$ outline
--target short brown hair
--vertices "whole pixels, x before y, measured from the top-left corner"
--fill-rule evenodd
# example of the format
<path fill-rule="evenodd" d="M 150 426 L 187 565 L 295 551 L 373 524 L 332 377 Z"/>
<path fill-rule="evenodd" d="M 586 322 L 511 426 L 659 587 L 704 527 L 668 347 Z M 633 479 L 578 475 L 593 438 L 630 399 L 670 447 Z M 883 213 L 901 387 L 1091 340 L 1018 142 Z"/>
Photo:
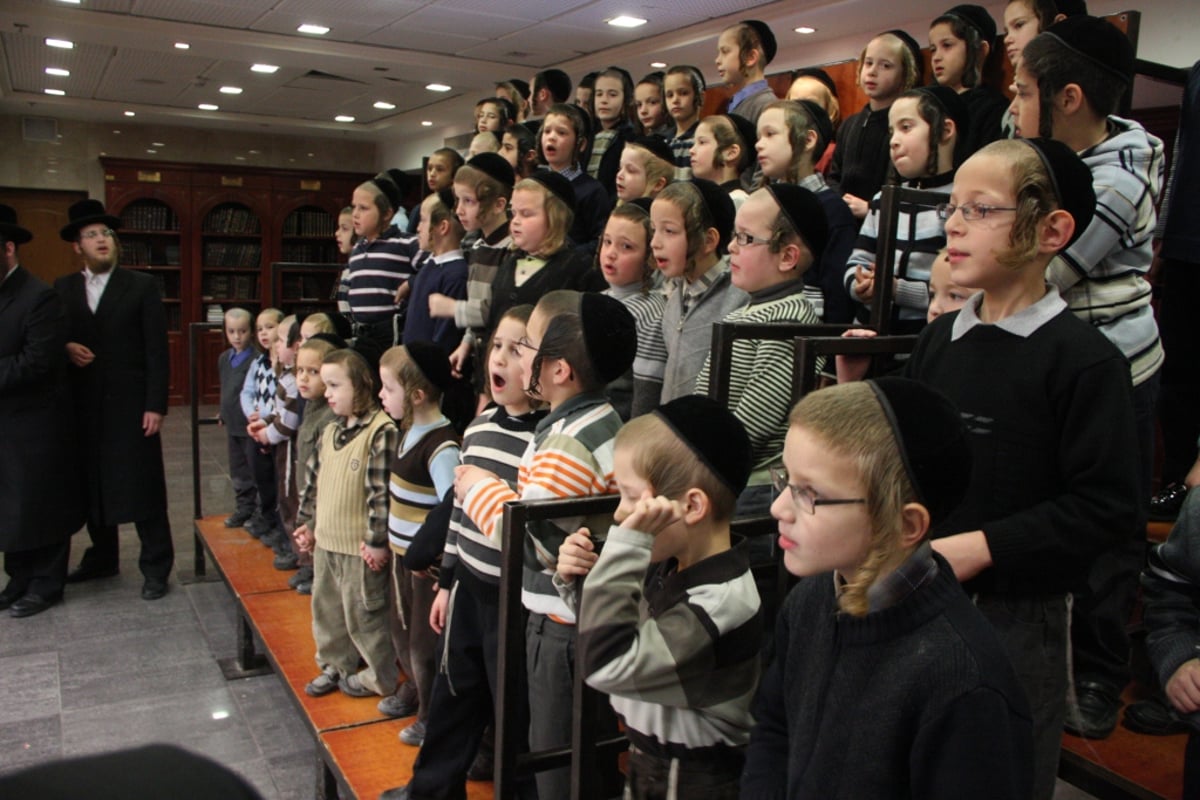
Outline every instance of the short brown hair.
<path fill-rule="evenodd" d="M 1049 213 L 1059 208 L 1051 178 L 1042 160 L 1034 148 L 1018 140 L 1000 140 L 983 147 L 976 156 L 988 155 L 1007 160 L 1008 173 L 1012 175 L 1016 212 L 1009 239 L 1010 249 L 997 255 L 997 261 L 1003 266 L 1015 270 L 1027 263 L 1036 256 L 1039 244 L 1039 225 Z"/>
<path fill-rule="evenodd" d="M 653 413 L 636 417 L 624 425 L 615 437 L 614 448 L 628 447 L 633 456 L 633 467 L 637 475 L 649 483 L 654 493 L 672 499 L 677 499 L 693 488 L 701 490 L 710 500 L 710 518 L 718 523 L 732 519 L 737 498 L 729 488 L 658 415 Z"/>
<path fill-rule="evenodd" d="M 370 366 L 364 356 L 349 347 L 331 351 L 325 356 L 322 363 L 340 366 L 345 372 L 353 390 L 353 412 L 356 417 L 364 416 L 378 408 L 374 379 Z"/>

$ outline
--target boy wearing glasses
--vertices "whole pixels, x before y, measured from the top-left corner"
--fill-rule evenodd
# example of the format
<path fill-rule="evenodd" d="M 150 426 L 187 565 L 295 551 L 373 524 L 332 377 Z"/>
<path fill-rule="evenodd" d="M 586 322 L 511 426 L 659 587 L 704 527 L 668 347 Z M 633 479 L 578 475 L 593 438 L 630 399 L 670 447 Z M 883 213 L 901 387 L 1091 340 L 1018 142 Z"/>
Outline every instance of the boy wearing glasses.
<path fill-rule="evenodd" d="M 723 322 L 817 324 L 821 320 L 804 295 L 804 272 L 821 259 L 829 235 L 823 204 L 813 192 L 794 184 L 773 184 L 752 193 L 736 212 L 733 235 L 729 247 L 731 284 L 751 295 L 749 304 L 729 313 Z M 791 362 L 791 342 L 782 341 L 740 340 L 734 343 L 729 380 L 729 409 L 744 426 L 750 438 L 753 454 L 753 472 L 737 503 L 735 519 L 766 515 L 772 499 L 768 466 L 778 461 L 787 428 L 787 415 L 792 403 L 790 371 L 780 367 Z M 710 381 L 710 359 L 706 359 L 696 384 L 696 394 L 707 394 Z"/>
<path fill-rule="evenodd" d="M 86 463 L 89 504 L 88 530 L 92 543 L 79 566 L 67 576 L 70 583 L 116 575 L 119 569 L 118 524 L 135 522 L 141 545 L 139 566 L 144 577 L 142 599 L 157 600 L 165 595 L 173 558 L 159 430 L 166 412 L 169 372 L 166 321 L 161 295 L 153 277 L 118 267 L 120 247 L 113 230 L 120 226 L 120 219 L 107 213 L 100 201 L 87 199 L 70 206 L 68 224 L 59 232 L 82 260 L 83 270 L 56 280 L 55 288 L 65 304 L 68 321 L 68 352 L 76 417 L 80 421 L 82 438 L 81 459 Z"/>

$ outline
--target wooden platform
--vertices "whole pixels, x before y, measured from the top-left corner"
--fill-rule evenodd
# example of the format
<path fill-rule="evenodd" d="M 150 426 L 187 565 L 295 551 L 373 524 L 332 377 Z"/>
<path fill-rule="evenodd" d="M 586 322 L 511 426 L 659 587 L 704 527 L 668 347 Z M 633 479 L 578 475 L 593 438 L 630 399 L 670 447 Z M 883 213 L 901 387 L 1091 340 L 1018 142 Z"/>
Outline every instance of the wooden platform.
<path fill-rule="evenodd" d="M 195 521 L 195 528 L 219 573 L 237 598 L 265 592 L 293 591 L 286 584 L 293 573 L 276 570 L 272 566 L 273 552 L 252 537 L 242 528 L 225 528 L 223 514 L 204 518 Z"/>

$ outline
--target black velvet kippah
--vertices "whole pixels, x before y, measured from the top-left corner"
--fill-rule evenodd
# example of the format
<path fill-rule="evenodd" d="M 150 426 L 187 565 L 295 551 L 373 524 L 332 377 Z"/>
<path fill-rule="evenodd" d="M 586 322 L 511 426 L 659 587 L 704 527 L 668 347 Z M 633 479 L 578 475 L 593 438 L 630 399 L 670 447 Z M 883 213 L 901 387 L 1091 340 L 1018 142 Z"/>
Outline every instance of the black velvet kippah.
<path fill-rule="evenodd" d="M 979 5 L 963 4 L 955 6 L 940 16 L 952 16 L 960 19 L 977 30 L 980 34 L 983 41 L 993 45 L 997 34 L 997 28 L 994 20 L 985 8 Z"/>
<path fill-rule="evenodd" d="M 606 384 L 623 375 L 632 367 L 638 344 L 635 320 L 630 312 L 620 300 L 599 293 L 585 292 L 580 296 L 580 317 L 585 347 L 597 376 Z"/>
<path fill-rule="evenodd" d="M 836 99 L 838 95 L 836 83 L 830 75 L 824 70 L 818 67 L 809 67 L 796 70 L 792 72 L 792 82 L 802 77 L 809 77 L 818 81 L 824 85 Z"/>
<path fill-rule="evenodd" d="M 777 52 L 777 44 L 776 39 L 770 27 L 766 23 L 759 20 L 742 20 L 741 24 L 745 25 L 753 29 L 761 42 L 766 64 L 768 64 L 773 60 Z"/>
<path fill-rule="evenodd" d="M 371 180 L 388 199 L 389 203 L 393 209 L 400 209 L 403 197 L 402 184 L 402 179 L 392 174 L 401 170 L 393 169 L 378 174 Z"/>
<path fill-rule="evenodd" d="M 549 191 L 561 200 L 574 212 L 576 201 L 576 194 L 570 180 L 559 173 L 549 169 L 542 169 L 534 172 L 529 178 L 541 184 Z"/>
<path fill-rule="evenodd" d="M 411 359 L 430 383 L 444 392 L 451 382 L 451 377 L 447 353 L 434 343 L 423 341 L 414 341 L 404 343 L 405 349 Z"/>
<path fill-rule="evenodd" d="M 757 139 L 757 132 L 755 123 L 743 116 L 735 113 L 729 113 L 727 116 L 733 124 L 741 140 L 742 138 L 744 155 L 748 153 L 750 158 L 753 159 L 755 152 L 755 147 Z"/>
<path fill-rule="evenodd" d="M 814 262 L 821 260 L 828 238 L 828 226 L 826 214 L 820 201 L 812 191 L 794 184 L 776 183 L 768 185 L 767 189 L 774 198 L 786 218 L 799 235 L 812 254 Z"/>
<path fill-rule="evenodd" d="M 970 112 L 965 102 L 959 94 L 949 87 L 938 85 L 929 85 L 914 89 L 931 97 L 941 105 L 947 116 L 955 122 L 957 141 L 963 141 L 970 131 Z"/>
<path fill-rule="evenodd" d="M 919 85 L 923 83 L 924 69 L 923 49 L 916 39 L 902 29 L 891 29 L 883 33 L 889 34 L 901 40 L 903 44 L 910 52 L 913 57 L 916 69 L 916 73 L 914 79 L 914 85 Z"/>
<path fill-rule="evenodd" d="M 1083 15 L 1068 17 L 1050 26 L 1044 33 L 1057 39 L 1064 45 L 1108 73 L 1127 83 L 1132 80 L 1135 69 L 1135 54 L 1133 44 L 1125 34 L 1106 20 L 1090 16 Z"/>
<path fill-rule="evenodd" d="M 799 100 L 798 103 L 802 106 L 812 122 L 812 126 L 818 136 L 818 141 L 814 153 L 814 160 L 819 160 L 828 146 L 834 140 L 834 126 L 828 114 L 823 107 L 811 100 Z"/>
<path fill-rule="evenodd" d="M 703 395 L 685 395 L 658 408 L 655 412 L 688 447 L 707 468 L 737 496 L 744 490 L 753 467 L 753 455 L 749 439 L 741 422 L 724 406 Z"/>
<path fill-rule="evenodd" d="M 733 230 L 736 210 L 728 193 L 714 182 L 699 178 L 693 178 L 689 181 L 698 189 L 713 221 L 713 227 L 719 232 L 718 254 L 725 255 Z"/>
<path fill-rule="evenodd" d="M 629 144 L 638 146 L 650 152 L 659 158 L 670 164 L 674 164 L 674 152 L 663 137 L 656 135 L 648 135 L 633 139 Z"/>
<path fill-rule="evenodd" d="M 647 197 L 640 197 L 623 203 L 623 205 L 632 205 L 638 207 L 648 215 L 650 212 L 650 207 L 654 199 Z"/>
<path fill-rule="evenodd" d="M 1079 238 L 1094 217 L 1096 201 L 1091 170 L 1069 146 L 1057 140 L 1040 138 L 1020 139 L 1033 148 L 1047 169 L 1061 208 L 1069 212 L 1075 221 L 1075 229 L 1068 246 Z"/>
<path fill-rule="evenodd" d="M 319 332 L 309 337 L 308 341 L 315 341 L 317 340 L 324 341 L 332 345 L 336 349 L 345 349 L 348 345 L 345 338 L 336 333 Z"/>
<path fill-rule="evenodd" d="M 477 154 L 466 163 L 472 167 L 479 170 L 509 189 L 515 184 L 515 174 L 511 165 L 506 159 L 494 152 L 486 152 Z"/>
<path fill-rule="evenodd" d="M 893 430 L 907 474 L 920 501 L 930 513 L 932 527 L 943 520 L 964 499 L 971 477 L 971 453 L 965 426 L 958 410 L 945 395 L 925 384 L 905 378 L 885 377 L 867 381 L 875 393 Z"/>

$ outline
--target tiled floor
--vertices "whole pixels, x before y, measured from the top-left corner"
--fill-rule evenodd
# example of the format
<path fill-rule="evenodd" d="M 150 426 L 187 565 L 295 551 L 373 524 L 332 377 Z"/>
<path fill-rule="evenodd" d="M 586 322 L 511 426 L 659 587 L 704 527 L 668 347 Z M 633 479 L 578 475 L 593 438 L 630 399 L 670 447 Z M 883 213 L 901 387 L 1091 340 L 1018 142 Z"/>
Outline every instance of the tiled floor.
<path fill-rule="evenodd" d="M 0 613 L 0 773 L 56 758 L 158 742 L 174 743 L 217 760 L 248 778 L 267 800 L 298 800 L 315 796 L 316 756 L 313 741 L 275 675 L 225 682 L 215 660 L 235 654 L 235 608 L 223 583 L 179 583 L 192 578 L 192 493 L 190 427 L 187 408 L 175 408 L 164 424 L 164 451 L 177 567 L 168 596 L 152 604 L 139 599 L 141 578 L 136 567 L 138 540 L 131 526 L 122 527 L 122 576 L 69 587 L 65 602 L 40 615 L 19 621 Z M 209 514 L 231 508 L 223 430 L 214 426 L 200 427 L 203 512 Z M 1087 800 L 1090 796 L 1061 783 L 1055 800 Z M 88 541 L 85 532 L 76 537 L 72 562 L 76 563 Z"/>

